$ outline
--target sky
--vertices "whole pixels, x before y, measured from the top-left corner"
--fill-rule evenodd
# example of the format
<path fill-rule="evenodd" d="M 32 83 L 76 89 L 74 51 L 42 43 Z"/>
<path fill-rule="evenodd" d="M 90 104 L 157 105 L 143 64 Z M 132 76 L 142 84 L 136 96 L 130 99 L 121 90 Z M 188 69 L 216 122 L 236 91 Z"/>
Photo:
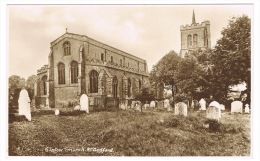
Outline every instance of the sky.
<path fill-rule="evenodd" d="M 104 43 L 131 54 L 147 60 L 149 72 L 155 64 L 166 54 L 172 50 L 179 53 L 180 49 L 180 25 L 191 24 L 193 9 L 195 13 L 197 23 L 201 23 L 202 21 L 209 20 L 211 25 L 211 47 L 214 48 L 217 40 L 221 38 L 221 31 L 228 26 L 228 22 L 233 17 L 240 16 L 244 14 L 253 19 L 253 5 L 228 5 L 223 5 L 7 5 L 7 35 L 8 43 L 7 51 L 8 64 L 8 77 L 12 75 L 17 75 L 26 79 L 30 76 L 37 74 L 37 69 L 40 69 L 44 64 L 48 64 L 48 56 L 50 52 L 50 42 L 51 42 L 65 33 L 67 28 L 68 32 L 87 36 Z"/>

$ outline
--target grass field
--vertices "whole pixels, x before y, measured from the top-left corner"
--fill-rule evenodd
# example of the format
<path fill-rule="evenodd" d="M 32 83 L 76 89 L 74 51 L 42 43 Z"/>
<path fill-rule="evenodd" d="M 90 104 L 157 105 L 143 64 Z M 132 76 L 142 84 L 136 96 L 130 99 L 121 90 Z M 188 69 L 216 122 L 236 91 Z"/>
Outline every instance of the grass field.
<path fill-rule="evenodd" d="M 115 111 L 113 112 L 96 112 L 88 114 L 80 114 L 73 116 L 55 116 L 54 114 L 40 113 L 34 115 L 31 122 L 23 121 L 15 121 L 9 124 L 9 156 L 67 156 L 89 156 L 87 155 L 96 156 L 193 156 L 250 156 L 250 146 L 251 142 L 250 129 L 250 114 L 237 114 L 223 113 L 220 123 L 211 122 L 209 128 L 206 123 L 205 112 L 189 111 L 189 117 L 174 116 L 172 112 L 158 112 L 146 111 L 142 113 L 131 111 Z M 102 148 L 106 148 L 108 152 L 102 152 Z M 95 151 L 87 148 L 96 148 Z"/>

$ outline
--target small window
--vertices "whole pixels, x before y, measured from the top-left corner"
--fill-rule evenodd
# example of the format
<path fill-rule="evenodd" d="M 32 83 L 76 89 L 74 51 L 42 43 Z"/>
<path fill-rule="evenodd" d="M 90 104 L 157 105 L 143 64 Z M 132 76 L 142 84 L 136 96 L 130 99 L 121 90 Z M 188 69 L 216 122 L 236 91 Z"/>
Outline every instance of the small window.
<path fill-rule="evenodd" d="M 113 56 L 111 56 L 111 63 L 113 63 Z"/>
<path fill-rule="evenodd" d="M 65 65 L 63 63 L 59 63 L 58 66 L 58 84 L 65 84 Z"/>
<path fill-rule="evenodd" d="M 197 43 L 198 39 L 198 35 L 196 34 L 194 34 L 193 37 L 193 45 L 196 46 L 197 46 L 197 45 L 198 41 Z"/>
<path fill-rule="evenodd" d="M 188 35 L 187 40 L 187 45 L 188 47 L 192 46 L 192 36 L 190 35 Z"/>
<path fill-rule="evenodd" d="M 70 55 L 71 55 L 71 46 L 69 42 L 67 41 L 63 44 L 64 54 L 65 56 Z"/>
<path fill-rule="evenodd" d="M 104 61 L 104 53 L 101 53 L 101 60 Z"/>
<path fill-rule="evenodd" d="M 72 61 L 71 64 L 71 83 L 78 83 L 78 63 L 76 61 Z"/>
<path fill-rule="evenodd" d="M 118 81 L 118 80 L 116 76 L 113 77 L 112 86 L 112 91 L 113 97 L 117 97 Z"/>
<path fill-rule="evenodd" d="M 42 79 L 43 91 L 43 95 L 47 95 L 47 76 L 44 76 Z"/>
<path fill-rule="evenodd" d="M 132 79 L 128 78 L 128 97 L 131 97 L 131 80 Z"/>

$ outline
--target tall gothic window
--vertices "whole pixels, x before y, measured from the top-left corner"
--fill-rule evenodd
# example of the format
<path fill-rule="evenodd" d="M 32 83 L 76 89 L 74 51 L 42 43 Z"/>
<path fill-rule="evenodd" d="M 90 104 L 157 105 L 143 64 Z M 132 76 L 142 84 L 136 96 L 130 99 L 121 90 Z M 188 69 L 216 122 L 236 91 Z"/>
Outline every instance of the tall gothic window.
<path fill-rule="evenodd" d="M 141 92 L 142 84 L 141 85 L 141 80 L 139 80 L 139 92 Z"/>
<path fill-rule="evenodd" d="M 71 83 L 78 83 L 78 77 L 77 79 L 78 75 L 78 63 L 76 61 L 72 61 L 71 64 Z"/>
<path fill-rule="evenodd" d="M 113 97 L 117 97 L 118 84 L 118 80 L 116 76 L 113 77 L 112 86 L 112 91 Z"/>
<path fill-rule="evenodd" d="M 94 70 L 92 70 L 89 75 L 90 79 L 90 93 L 98 93 L 98 72 Z"/>
<path fill-rule="evenodd" d="M 128 87 L 127 85 L 128 89 L 127 92 L 128 90 L 128 97 L 131 97 L 131 80 L 132 79 L 128 78 Z"/>
<path fill-rule="evenodd" d="M 187 39 L 187 43 L 188 47 L 192 46 L 192 36 L 190 35 L 188 35 Z"/>
<path fill-rule="evenodd" d="M 194 34 L 193 37 L 193 45 L 196 46 L 197 46 L 198 42 L 197 43 L 198 39 L 198 35 L 196 34 Z"/>
<path fill-rule="evenodd" d="M 101 53 L 101 61 L 104 61 L 104 53 Z"/>
<path fill-rule="evenodd" d="M 59 63 L 58 66 L 58 84 L 65 84 L 65 65 L 63 63 Z"/>
<path fill-rule="evenodd" d="M 64 54 L 65 56 L 70 55 L 71 55 L 71 46 L 69 42 L 67 41 L 63 44 Z"/>
<path fill-rule="evenodd" d="M 42 77 L 43 91 L 43 95 L 47 95 L 47 83 L 46 85 L 47 81 L 47 76 L 43 76 L 45 77 Z"/>
<path fill-rule="evenodd" d="M 111 56 L 111 63 L 113 63 L 113 56 Z"/>

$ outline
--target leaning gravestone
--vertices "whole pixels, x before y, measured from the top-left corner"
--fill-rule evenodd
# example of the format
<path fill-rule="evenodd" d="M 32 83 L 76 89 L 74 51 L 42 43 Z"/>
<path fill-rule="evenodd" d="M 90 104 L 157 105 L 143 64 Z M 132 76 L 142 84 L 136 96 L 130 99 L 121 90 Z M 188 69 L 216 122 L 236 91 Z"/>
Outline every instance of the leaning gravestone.
<path fill-rule="evenodd" d="M 150 108 L 155 108 L 156 106 L 155 101 L 151 101 L 150 104 Z"/>
<path fill-rule="evenodd" d="M 174 109 L 175 115 L 182 115 L 186 117 L 187 117 L 187 104 L 183 103 L 184 102 L 180 102 L 176 104 L 175 107 L 175 111 Z"/>
<path fill-rule="evenodd" d="M 249 105 L 247 103 L 245 106 L 245 113 L 250 113 Z"/>
<path fill-rule="evenodd" d="M 231 103 L 231 113 L 235 113 L 235 112 L 239 113 L 243 113 L 243 103 L 240 101 L 235 101 Z"/>
<path fill-rule="evenodd" d="M 22 89 L 20 92 L 18 102 L 19 106 L 18 104 L 19 108 L 18 106 L 19 111 L 19 115 L 23 115 L 28 119 L 26 120 L 31 121 L 31 114 L 30 103 L 30 99 L 28 93 L 25 89 Z"/>
<path fill-rule="evenodd" d="M 80 108 L 81 106 L 80 111 L 86 111 L 86 113 L 89 113 L 89 105 L 88 96 L 86 94 L 82 94 L 80 98 Z"/>
<path fill-rule="evenodd" d="M 213 119 L 219 121 L 219 120 L 221 117 L 221 111 L 220 107 L 221 108 L 219 103 L 216 101 L 214 101 L 210 103 L 209 106 L 206 111 L 206 118 L 211 119 Z"/>
<path fill-rule="evenodd" d="M 199 102 L 200 106 L 200 110 L 206 110 L 206 103 L 205 99 L 201 98 L 201 100 Z"/>

